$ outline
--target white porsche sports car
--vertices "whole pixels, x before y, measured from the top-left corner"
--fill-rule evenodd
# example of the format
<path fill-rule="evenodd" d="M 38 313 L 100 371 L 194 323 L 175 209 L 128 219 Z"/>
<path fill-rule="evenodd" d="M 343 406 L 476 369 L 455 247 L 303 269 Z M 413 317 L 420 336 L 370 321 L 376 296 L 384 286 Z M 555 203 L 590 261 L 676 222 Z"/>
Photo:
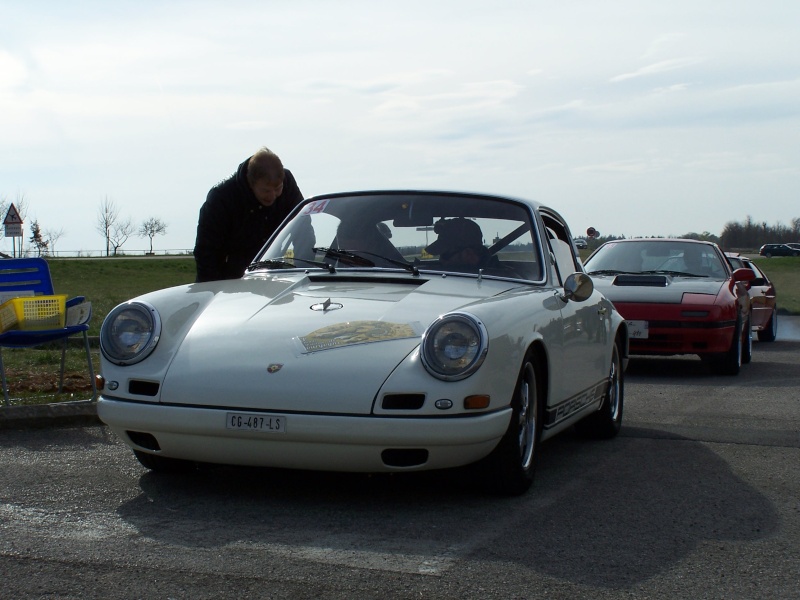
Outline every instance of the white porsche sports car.
<path fill-rule="evenodd" d="M 100 418 L 130 447 L 143 466 L 158 471 L 186 470 L 207 463 L 357 472 L 401 472 L 459 467 L 473 464 L 493 489 L 504 494 L 522 494 L 532 482 L 539 443 L 572 425 L 588 437 L 611 438 L 620 430 L 623 408 L 623 362 L 628 352 L 627 326 L 612 304 L 596 290 L 576 257 L 569 228 L 558 213 L 533 201 L 469 193 L 412 191 L 371 191 L 323 195 L 306 200 L 281 226 L 240 279 L 192 284 L 149 293 L 113 308 L 102 325 Z"/>

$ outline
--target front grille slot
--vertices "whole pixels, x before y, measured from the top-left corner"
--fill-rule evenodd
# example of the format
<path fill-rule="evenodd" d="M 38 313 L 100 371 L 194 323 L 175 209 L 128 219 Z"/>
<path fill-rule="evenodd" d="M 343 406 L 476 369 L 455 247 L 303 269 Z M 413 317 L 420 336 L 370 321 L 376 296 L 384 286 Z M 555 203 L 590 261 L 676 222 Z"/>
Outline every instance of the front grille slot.
<path fill-rule="evenodd" d="M 381 454 L 382 461 L 386 466 L 393 467 L 414 467 L 423 465 L 427 462 L 429 452 L 425 449 L 386 449 Z"/>
<path fill-rule="evenodd" d="M 152 397 L 158 394 L 160 386 L 158 382 L 145 381 L 139 380 L 130 380 L 128 390 L 129 393 L 139 395 Z"/>
<path fill-rule="evenodd" d="M 386 410 L 417 410 L 423 407 L 425 399 L 425 394 L 388 394 L 383 397 L 382 404 L 382 408 Z"/>
<path fill-rule="evenodd" d="M 125 431 L 126 434 L 133 444 L 148 450 L 156 451 L 160 451 L 161 449 L 155 437 L 150 433 L 131 431 Z"/>

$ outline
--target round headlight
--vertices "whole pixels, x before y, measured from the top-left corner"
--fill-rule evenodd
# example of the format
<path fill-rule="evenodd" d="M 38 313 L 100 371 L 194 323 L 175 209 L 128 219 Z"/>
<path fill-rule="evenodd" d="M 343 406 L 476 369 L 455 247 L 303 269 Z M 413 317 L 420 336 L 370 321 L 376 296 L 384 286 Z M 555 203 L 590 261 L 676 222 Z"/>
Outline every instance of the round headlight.
<path fill-rule="evenodd" d="M 100 344 L 102 353 L 109 361 L 122 365 L 129 365 L 141 361 L 153 351 L 160 337 L 161 327 L 160 317 L 154 307 L 144 302 L 128 302 L 118 306 L 111 311 L 104 321 L 100 333 Z"/>
<path fill-rule="evenodd" d="M 457 380 L 466 378 L 476 371 L 482 363 L 488 349 L 488 336 L 484 326 L 475 316 L 465 313 L 453 313 L 438 318 L 428 329 L 423 336 L 421 348 L 421 360 L 427 371 L 434 376 L 444 380 Z"/>

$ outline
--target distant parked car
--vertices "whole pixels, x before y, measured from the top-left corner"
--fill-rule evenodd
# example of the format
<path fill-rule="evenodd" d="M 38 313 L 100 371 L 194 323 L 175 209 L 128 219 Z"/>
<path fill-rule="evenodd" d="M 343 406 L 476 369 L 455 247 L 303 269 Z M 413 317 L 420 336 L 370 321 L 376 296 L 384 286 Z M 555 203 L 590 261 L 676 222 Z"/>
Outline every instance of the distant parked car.
<path fill-rule="evenodd" d="M 578 238 L 574 240 L 575 245 L 577 249 L 586 249 L 588 248 L 588 244 L 586 240 L 582 238 Z"/>
<path fill-rule="evenodd" d="M 800 256 L 800 248 L 796 248 L 786 244 L 765 244 L 759 249 L 759 254 L 768 258 L 775 256 Z"/>
<path fill-rule="evenodd" d="M 757 332 L 759 341 L 766 342 L 773 342 L 777 335 L 778 322 L 776 289 L 765 273 L 754 264 L 749 258 L 733 253 L 726 253 L 726 258 L 733 269 L 747 268 L 755 272 L 755 278 L 749 282 L 748 293 L 750 299 L 751 315 L 751 328 Z"/>

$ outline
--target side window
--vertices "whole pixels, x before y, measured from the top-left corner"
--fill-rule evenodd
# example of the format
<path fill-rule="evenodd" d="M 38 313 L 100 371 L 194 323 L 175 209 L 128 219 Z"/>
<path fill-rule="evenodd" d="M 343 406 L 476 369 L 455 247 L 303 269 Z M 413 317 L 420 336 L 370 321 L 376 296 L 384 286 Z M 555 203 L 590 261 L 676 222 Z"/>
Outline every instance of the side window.
<path fill-rule="evenodd" d="M 556 272 L 553 278 L 563 283 L 568 276 L 573 273 L 582 270 L 577 261 L 566 227 L 560 221 L 549 215 L 541 214 L 546 227 L 547 233 L 547 241 L 550 251 L 554 258 Z"/>

